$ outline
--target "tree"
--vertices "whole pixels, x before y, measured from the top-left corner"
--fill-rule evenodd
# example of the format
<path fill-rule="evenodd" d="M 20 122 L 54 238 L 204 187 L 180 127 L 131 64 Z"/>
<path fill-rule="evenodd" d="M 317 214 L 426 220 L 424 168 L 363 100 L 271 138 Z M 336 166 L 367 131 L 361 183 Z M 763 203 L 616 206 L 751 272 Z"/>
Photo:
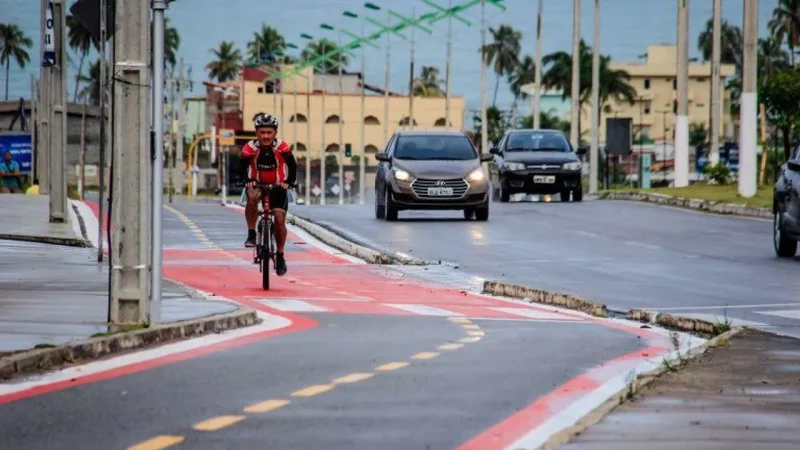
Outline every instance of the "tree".
<path fill-rule="evenodd" d="M 772 17 L 768 24 L 769 30 L 781 45 L 785 43 L 788 46 L 791 65 L 794 66 L 794 50 L 800 43 L 800 0 L 780 0 L 777 6 L 773 11 Z"/>
<path fill-rule="evenodd" d="M 260 32 L 254 32 L 252 40 L 248 42 L 247 46 L 248 52 L 248 59 L 260 63 L 264 62 L 269 63 L 275 62 L 277 57 L 284 52 L 286 45 L 285 39 L 278 30 L 263 23 Z"/>
<path fill-rule="evenodd" d="M 487 108 L 487 124 L 488 140 L 491 145 L 496 145 L 502 137 L 507 128 L 511 125 L 506 115 L 500 109 L 493 105 Z M 481 136 L 481 125 L 482 123 L 480 114 L 473 115 L 474 138 L 473 142 L 480 143 L 482 139 Z M 481 149 L 481 153 L 486 151 L 489 149 Z"/>
<path fill-rule="evenodd" d="M 562 119 L 555 114 L 550 112 L 541 112 L 540 113 L 540 129 L 547 129 L 558 130 L 568 134 L 570 126 L 569 121 Z M 522 128 L 533 128 L 533 115 L 529 115 L 522 118 L 521 125 Z"/>
<path fill-rule="evenodd" d="M 782 71 L 789 70 L 790 66 L 790 60 L 788 52 L 781 48 L 779 41 L 775 37 L 759 38 L 758 51 L 758 79 L 766 78 L 774 74 Z"/>
<path fill-rule="evenodd" d="M 730 25 L 728 22 L 723 20 L 720 27 L 721 31 L 720 36 L 720 62 L 723 64 L 730 64 L 735 65 L 738 73 L 741 71 L 743 42 L 742 32 L 739 27 Z M 697 48 L 701 51 L 704 61 L 710 61 L 712 58 L 713 34 L 713 20 L 708 20 L 704 31 L 700 33 L 697 43 Z"/>
<path fill-rule="evenodd" d="M 30 59 L 27 49 L 33 46 L 32 40 L 26 36 L 18 25 L 14 24 L 0 24 L 0 64 L 6 65 L 6 75 L 5 100 L 8 101 L 9 93 L 10 65 L 13 59 L 16 64 L 22 69 L 26 66 Z"/>
<path fill-rule="evenodd" d="M 96 61 L 90 64 L 88 76 L 79 73 L 79 81 L 86 83 L 86 87 L 79 92 L 78 98 L 88 101 L 91 105 L 99 105 L 100 103 L 101 88 L 100 77 L 100 59 L 97 59 Z"/>
<path fill-rule="evenodd" d="M 180 36 L 178 30 L 173 27 L 169 27 L 169 19 L 167 18 L 165 22 L 165 59 L 169 67 L 174 68 L 177 62 L 177 53 L 180 46 Z"/>
<path fill-rule="evenodd" d="M 767 115 L 770 121 L 776 124 L 782 130 L 785 157 L 788 161 L 791 154 L 791 138 L 795 124 L 800 118 L 800 111 L 797 107 L 800 103 L 800 71 L 796 70 L 779 72 L 763 80 L 758 90 L 760 100 L 764 103 Z"/>
<path fill-rule="evenodd" d="M 210 78 L 215 79 L 220 82 L 224 82 L 235 78 L 239 70 L 242 57 L 240 50 L 236 48 L 234 42 L 222 41 L 217 49 L 211 49 L 210 52 L 214 54 L 214 60 L 208 63 L 206 67 L 209 72 Z"/>
<path fill-rule="evenodd" d="M 493 41 L 491 44 L 486 44 L 483 50 L 483 55 L 484 63 L 487 67 L 493 65 L 496 76 L 496 83 L 492 106 L 496 105 L 497 94 L 501 77 L 510 75 L 518 63 L 518 56 L 521 48 L 520 43 L 522 36 L 520 32 L 507 25 L 501 25 L 498 29 L 490 28 L 489 30 L 492 35 Z"/>
<path fill-rule="evenodd" d="M 328 53 L 336 49 L 337 47 L 336 43 L 326 38 L 316 41 L 310 41 L 302 52 L 302 58 L 306 60 L 310 60 Z M 349 57 L 343 53 L 338 53 L 332 56 L 328 60 L 320 62 L 321 69 L 321 73 L 330 74 L 337 74 L 340 66 L 344 70 L 349 63 Z M 314 69 L 320 73 L 319 65 Z"/>
<path fill-rule="evenodd" d="M 690 124 L 689 129 L 689 144 L 692 146 L 698 146 L 704 144 L 707 140 L 707 131 L 704 124 L 695 122 Z"/>
<path fill-rule="evenodd" d="M 66 23 L 68 27 L 68 44 L 73 50 L 80 54 L 80 60 L 76 77 L 76 81 L 73 102 L 77 103 L 80 91 L 80 85 L 83 75 L 83 68 L 86 57 L 92 47 L 99 50 L 99 46 L 97 41 L 93 39 L 87 28 L 74 16 L 70 14 L 66 16 Z"/>
<path fill-rule="evenodd" d="M 425 97 L 440 97 L 446 94 L 441 89 L 442 82 L 440 78 L 440 73 L 438 68 L 431 66 L 423 66 L 421 70 L 421 75 L 417 78 L 415 78 L 413 85 L 413 95 Z"/>
<path fill-rule="evenodd" d="M 531 56 L 527 55 L 520 59 L 516 64 L 508 76 L 508 80 L 512 93 L 514 96 L 513 109 L 516 109 L 518 100 L 521 98 L 525 98 L 528 96 L 522 91 L 522 87 L 527 84 L 535 82 L 535 61 Z"/>

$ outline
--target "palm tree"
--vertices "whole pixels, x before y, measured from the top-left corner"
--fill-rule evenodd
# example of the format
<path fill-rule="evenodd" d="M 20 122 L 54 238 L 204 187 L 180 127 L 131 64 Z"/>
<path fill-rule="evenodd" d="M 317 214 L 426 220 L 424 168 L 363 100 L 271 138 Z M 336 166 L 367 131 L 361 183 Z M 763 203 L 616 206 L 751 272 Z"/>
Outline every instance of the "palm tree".
<path fill-rule="evenodd" d="M 761 80 L 770 76 L 778 72 L 790 69 L 790 60 L 788 52 L 781 48 L 779 41 L 775 37 L 759 38 L 758 51 L 758 79 Z"/>
<path fill-rule="evenodd" d="M 509 128 L 509 121 L 506 115 L 500 109 L 493 105 L 487 108 L 487 132 L 490 145 L 496 145 L 502 137 L 506 129 Z M 473 115 L 473 122 L 474 128 L 473 132 L 474 136 L 473 142 L 478 143 L 478 146 L 481 141 L 481 118 L 480 114 Z M 481 152 L 485 152 L 489 149 L 480 149 Z"/>
<path fill-rule="evenodd" d="M 277 29 L 262 23 L 262 28 L 260 32 L 255 32 L 251 41 L 247 45 L 249 59 L 259 63 L 263 61 L 270 62 L 274 62 L 278 54 L 282 54 L 286 47 L 286 43 L 284 38 Z"/>
<path fill-rule="evenodd" d="M 77 74 L 75 78 L 76 82 L 73 102 L 77 103 L 83 74 L 83 66 L 87 55 L 92 47 L 99 50 L 99 45 L 92 37 L 87 28 L 74 16 L 70 14 L 66 16 L 66 21 L 68 28 L 68 42 L 70 47 L 75 51 L 80 54 L 80 60 Z"/>
<path fill-rule="evenodd" d="M 440 72 L 438 68 L 431 66 L 423 66 L 421 70 L 421 75 L 414 80 L 414 84 L 413 95 L 425 97 L 440 97 L 444 95 L 441 86 Z"/>
<path fill-rule="evenodd" d="M 721 21 L 720 46 L 720 62 L 723 64 L 730 64 L 735 65 L 737 69 L 737 73 L 740 72 L 742 65 L 742 60 L 743 38 L 741 29 L 736 26 L 730 25 L 726 20 Z M 713 20 L 708 20 L 704 31 L 700 33 L 697 43 L 698 51 L 699 49 L 705 61 L 710 61 L 712 57 L 713 37 Z"/>
<path fill-rule="evenodd" d="M 513 109 L 516 110 L 518 100 L 521 98 L 525 99 L 528 95 L 522 92 L 522 86 L 535 82 L 535 61 L 531 56 L 527 55 L 520 60 L 516 64 L 508 76 L 508 80 L 512 93 L 514 96 Z"/>
<path fill-rule="evenodd" d="M 496 105 L 496 100 L 501 77 L 509 75 L 514 69 L 518 62 L 518 56 L 521 48 L 520 43 L 522 36 L 520 32 L 507 25 L 501 25 L 498 29 L 490 28 L 489 30 L 492 35 L 493 41 L 491 44 L 486 44 L 483 50 L 484 63 L 487 67 L 493 65 L 496 76 L 496 83 L 492 106 Z"/>
<path fill-rule="evenodd" d="M 27 51 L 33 44 L 32 40 L 26 36 L 18 25 L 14 24 L 0 24 L 0 64 L 5 64 L 6 68 L 6 76 L 5 99 L 8 102 L 9 92 L 10 66 L 12 58 L 22 70 L 31 59 Z"/>
<path fill-rule="evenodd" d="M 217 49 L 211 49 L 215 59 L 207 64 L 206 68 L 208 69 L 210 77 L 220 82 L 224 82 L 235 78 L 239 70 L 242 57 L 240 50 L 235 47 L 235 43 L 222 41 Z"/>
<path fill-rule="evenodd" d="M 542 111 L 540 114 L 540 129 L 548 129 L 559 130 L 565 133 L 569 133 L 570 126 L 568 121 L 561 118 L 556 114 L 552 112 L 546 112 Z M 533 115 L 529 115 L 522 118 L 521 125 L 522 128 L 533 128 Z"/>
<path fill-rule="evenodd" d="M 772 19 L 767 23 L 770 31 L 780 44 L 787 44 L 789 49 L 789 53 L 791 65 L 794 66 L 795 49 L 800 43 L 800 0 L 779 0 L 777 7 L 773 11 Z"/>
<path fill-rule="evenodd" d="M 167 18 L 165 22 L 165 59 L 169 66 L 174 69 L 177 62 L 177 53 L 181 42 L 179 33 L 177 29 L 173 27 L 169 27 L 169 19 Z"/>
<path fill-rule="evenodd" d="M 88 101 L 92 105 L 100 105 L 100 94 L 101 90 L 100 81 L 100 58 L 90 64 L 89 68 L 88 75 L 79 74 L 80 81 L 87 83 L 86 87 L 82 90 L 80 92 L 78 96 L 80 99 Z"/>
<path fill-rule="evenodd" d="M 319 41 L 312 41 L 308 43 L 306 47 L 302 52 L 302 58 L 306 60 L 310 60 L 335 50 L 337 47 L 336 43 L 326 38 L 324 38 Z M 325 61 L 320 62 L 322 69 L 322 73 L 329 74 L 337 74 L 341 65 L 343 71 L 349 63 L 349 57 L 345 54 L 340 52 Z M 315 70 L 320 70 L 318 65 Z"/>

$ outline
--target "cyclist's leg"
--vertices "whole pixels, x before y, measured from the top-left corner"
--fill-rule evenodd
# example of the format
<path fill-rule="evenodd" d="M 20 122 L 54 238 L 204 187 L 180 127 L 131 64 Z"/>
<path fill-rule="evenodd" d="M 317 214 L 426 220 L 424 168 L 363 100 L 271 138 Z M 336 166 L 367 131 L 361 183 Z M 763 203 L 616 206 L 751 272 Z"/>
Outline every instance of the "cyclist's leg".
<path fill-rule="evenodd" d="M 256 233 L 255 228 L 258 217 L 258 202 L 260 198 L 260 189 L 256 188 L 247 190 L 247 200 L 245 210 L 245 214 L 248 231 L 248 235 L 245 244 L 246 247 L 255 247 L 256 243 Z"/>
<path fill-rule="evenodd" d="M 285 219 L 288 208 L 288 196 L 286 190 L 278 187 L 274 187 L 269 194 L 270 206 L 272 212 L 275 232 L 276 250 L 276 273 L 280 276 L 284 275 L 288 269 L 285 261 L 284 250 L 287 237 L 287 232 Z"/>

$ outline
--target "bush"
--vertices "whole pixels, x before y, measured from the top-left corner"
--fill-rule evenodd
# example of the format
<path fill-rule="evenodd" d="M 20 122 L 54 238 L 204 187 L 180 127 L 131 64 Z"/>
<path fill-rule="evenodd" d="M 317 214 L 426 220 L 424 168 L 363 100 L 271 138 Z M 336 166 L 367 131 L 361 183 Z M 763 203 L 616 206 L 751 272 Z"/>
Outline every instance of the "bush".
<path fill-rule="evenodd" d="M 704 169 L 704 173 L 708 176 L 709 180 L 718 184 L 723 185 L 727 184 L 730 180 L 731 173 L 729 168 L 724 164 L 719 162 L 715 165 L 707 165 Z"/>

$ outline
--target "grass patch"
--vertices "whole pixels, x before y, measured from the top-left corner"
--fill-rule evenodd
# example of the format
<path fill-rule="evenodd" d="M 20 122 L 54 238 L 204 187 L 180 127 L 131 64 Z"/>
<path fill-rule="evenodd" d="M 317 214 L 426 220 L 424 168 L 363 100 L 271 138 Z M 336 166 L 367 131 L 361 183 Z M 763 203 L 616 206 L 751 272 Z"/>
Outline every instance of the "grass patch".
<path fill-rule="evenodd" d="M 740 197 L 738 193 L 738 184 L 718 185 L 713 185 L 701 183 L 697 183 L 686 187 L 678 188 L 671 187 L 655 188 L 648 190 L 642 190 L 642 192 L 657 193 L 676 197 L 701 199 L 711 201 L 757 207 L 768 208 L 772 208 L 773 198 L 773 187 L 768 185 L 760 187 L 757 191 L 756 196 L 749 198 Z M 621 190 L 627 190 L 623 187 L 620 187 Z"/>
<path fill-rule="evenodd" d="M 55 348 L 55 345 L 47 343 L 39 343 L 41 344 L 36 344 L 34 347 L 34 349 L 38 349 Z"/>
<path fill-rule="evenodd" d="M 112 335 L 145 329 L 149 328 L 149 324 L 138 324 L 136 325 L 126 326 L 119 329 L 115 331 L 103 332 L 99 332 L 92 335 L 91 334 L 91 338 L 110 336 Z"/>

